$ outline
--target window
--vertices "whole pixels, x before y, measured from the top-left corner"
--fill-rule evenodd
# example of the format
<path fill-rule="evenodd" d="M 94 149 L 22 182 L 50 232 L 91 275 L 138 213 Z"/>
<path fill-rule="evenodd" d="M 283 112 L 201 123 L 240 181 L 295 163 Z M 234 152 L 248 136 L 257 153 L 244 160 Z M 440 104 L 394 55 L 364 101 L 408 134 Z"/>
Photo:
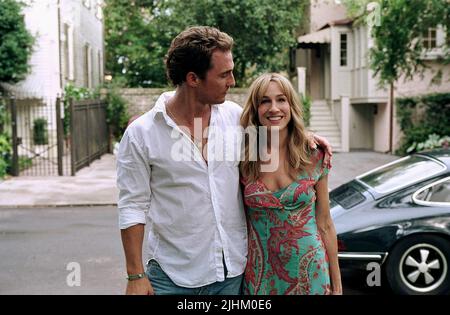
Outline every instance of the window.
<path fill-rule="evenodd" d="M 446 206 L 446 207 L 450 206 L 450 177 L 446 177 L 448 178 L 441 179 L 433 183 L 422 188 L 415 192 L 413 196 L 413 200 L 416 204 L 428 206 Z"/>
<path fill-rule="evenodd" d="M 449 49 L 450 47 L 450 30 L 449 28 L 446 32 L 446 45 Z"/>
<path fill-rule="evenodd" d="M 99 83 L 101 84 L 103 81 L 103 60 L 101 51 L 99 49 L 98 54 L 98 67 Z"/>
<path fill-rule="evenodd" d="M 428 30 L 423 33 L 422 38 L 423 45 L 425 49 L 429 50 L 437 47 L 437 38 L 436 33 L 437 35 L 437 29 L 435 28 L 429 28 Z"/>
<path fill-rule="evenodd" d="M 92 83 L 91 68 L 92 68 L 91 63 L 92 58 L 91 57 L 91 49 L 89 44 L 85 44 L 84 49 L 84 86 L 88 88 L 90 88 L 92 87 Z"/>
<path fill-rule="evenodd" d="M 383 194 L 392 192 L 410 185 L 432 177 L 446 169 L 444 165 L 424 156 L 418 155 L 413 155 L 395 161 L 357 177 L 362 183 L 378 192 Z"/>
<path fill-rule="evenodd" d="M 345 209 L 349 209 L 365 201 L 366 199 L 362 193 L 355 188 L 350 185 L 343 185 L 334 190 L 330 194 L 330 199 L 336 203 L 340 205 Z"/>
<path fill-rule="evenodd" d="M 73 30 L 72 26 L 68 25 L 69 24 L 64 24 L 64 28 L 63 33 L 64 31 L 63 41 L 64 41 L 62 45 L 63 49 L 64 63 L 64 67 L 63 69 L 66 81 L 67 80 L 74 80 L 74 55 Z"/>
<path fill-rule="evenodd" d="M 63 61 L 64 61 L 63 66 L 64 78 L 67 80 L 69 76 L 69 46 L 68 42 L 69 32 L 69 25 L 65 24 L 64 23 L 63 30 L 63 36 L 61 40 L 63 42 L 61 43 L 63 51 L 62 56 L 64 58 Z"/>
<path fill-rule="evenodd" d="M 104 19 L 103 18 L 103 0 L 97 0 L 96 9 L 96 17 L 100 20 Z"/>
<path fill-rule="evenodd" d="M 347 66 L 347 61 L 348 45 L 348 41 L 347 34 L 343 33 L 345 34 L 340 34 L 340 66 Z"/>

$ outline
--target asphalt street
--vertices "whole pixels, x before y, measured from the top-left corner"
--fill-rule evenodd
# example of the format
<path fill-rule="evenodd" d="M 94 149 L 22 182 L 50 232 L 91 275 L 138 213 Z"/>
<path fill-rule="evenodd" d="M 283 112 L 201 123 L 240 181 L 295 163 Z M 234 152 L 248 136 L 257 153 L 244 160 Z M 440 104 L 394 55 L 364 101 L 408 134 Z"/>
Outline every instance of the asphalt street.
<path fill-rule="evenodd" d="M 120 234 L 117 224 L 117 215 L 115 207 L 67 207 L 15 209 L 0 209 L 0 251 L 2 258 L 0 262 L 0 295 L 19 294 L 62 294 L 75 295 L 84 294 L 89 295 L 124 294 L 126 285 L 124 256 L 121 245 Z M 344 270 L 343 274 L 344 294 L 353 295 L 391 294 L 384 287 L 368 287 L 366 283 L 367 273 L 349 273 Z"/>

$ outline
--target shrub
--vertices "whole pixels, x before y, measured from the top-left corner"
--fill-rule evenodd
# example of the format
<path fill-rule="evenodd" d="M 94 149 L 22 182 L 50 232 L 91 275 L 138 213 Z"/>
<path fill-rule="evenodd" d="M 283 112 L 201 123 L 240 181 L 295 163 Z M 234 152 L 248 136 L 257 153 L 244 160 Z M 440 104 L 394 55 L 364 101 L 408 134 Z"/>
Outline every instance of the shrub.
<path fill-rule="evenodd" d="M 303 108 L 303 118 L 305 123 L 305 127 L 309 127 L 310 123 L 310 119 L 311 113 L 310 115 L 311 102 L 312 102 L 310 97 L 306 95 L 302 94 L 301 93 L 300 98 Z"/>
<path fill-rule="evenodd" d="M 67 137 L 70 133 L 70 101 L 71 99 L 75 101 L 83 100 L 87 99 L 94 98 L 94 93 L 87 88 L 83 87 L 76 87 L 70 84 L 67 84 L 64 89 L 64 96 L 63 100 L 64 110 L 64 116 L 63 123 L 64 135 Z"/>
<path fill-rule="evenodd" d="M 44 145 L 48 144 L 48 132 L 47 127 L 48 123 L 46 119 L 44 118 L 38 118 L 34 120 L 33 133 L 33 140 L 35 145 Z"/>
<path fill-rule="evenodd" d="M 450 143 L 450 138 L 449 136 L 439 137 L 439 135 L 435 134 L 431 134 L 426 141 L 418 143 L 414 142 L 406 151 L 408 153 L 413 153 L 418 151 L 434 149 L 443 148 L 448 148 Z"/>
<path fill-rule="evenodd" d="M 4 178 L 6 174 L 10 172 L 12 159 L 12 149 L 11 140 L 9 134 L 9 129 L 7 128 L 10 124 L 10 120 L 6 106 L 5 101 L 0 95 L 0 178 Z"/>
<path fill-rule="evenodd" d="M 125 101 L 116 91 L 110 90 L 107 95 L 106 99 L 107 103 L 107 122 L 111 129 L 112 134 L 116 140 L 121 138 L 126 128 L 128 121 L 130 117 L 127 113 L 127 105 Z"/>
<path fill-rule="evenodd" d="M 435 143 L 439 139 L 450 136 L 450 125 L 447 118 L 450 117 L 450 93 L 441 93 L 439 94 L 431 94 L 419 97 L 401 98 L 396 100 L 397 115 L 400 127 L 404 135 L 401 145 L 396 154 L 403 155 L 418 149 L 418 145 L 423 142 L 423 147 L 428 140 L 427 147 L 431 142 Z"/>
<path fill-rule="evenodd" d="M 4 178 L 7 173 L 9 172 L 11 163 L 11 155 L 12 149 L 9 138 L 5 135 L 4 134 L 0 134 L 0 178 Z"/>

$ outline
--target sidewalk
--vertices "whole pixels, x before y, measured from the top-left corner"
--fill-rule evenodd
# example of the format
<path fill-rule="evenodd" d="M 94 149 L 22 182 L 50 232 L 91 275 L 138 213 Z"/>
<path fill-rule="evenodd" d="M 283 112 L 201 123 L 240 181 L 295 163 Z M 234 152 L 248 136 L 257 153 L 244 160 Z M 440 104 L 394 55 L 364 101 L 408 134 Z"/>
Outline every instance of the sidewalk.
<path fill-rule="evenodd" d="M 105 154 L 100 159 L 96 160 L 88 167 L 83 168 L 74 176 L 61 176 L 38 177 L 28 176 L 12 177 L 0 183 L 0 207 L 36 207 L 59 206 L 80 206 L 103 205 L 117 205 L 118 191 L 116 187 L 116 165 L 115 156 L 111 154 Z"/>
<path fill-rule="evenodd" d="M 73 177 L 28 177 L 24 176 L 11 178 L 0 183 L 0 208 L 23 207 L 73 206 L 116 205 L 118 196 L 116 184 L 115 156 L 107 153 L 87 167 L 82 169 Z M 378 166 L 399 158 L 395 156 L 367 151 L 357 151 L 348 153 L 337 153 L 333 154 L 332 167 L 329 179 L 329 188 L 333 189 L 361 174 Z"/>

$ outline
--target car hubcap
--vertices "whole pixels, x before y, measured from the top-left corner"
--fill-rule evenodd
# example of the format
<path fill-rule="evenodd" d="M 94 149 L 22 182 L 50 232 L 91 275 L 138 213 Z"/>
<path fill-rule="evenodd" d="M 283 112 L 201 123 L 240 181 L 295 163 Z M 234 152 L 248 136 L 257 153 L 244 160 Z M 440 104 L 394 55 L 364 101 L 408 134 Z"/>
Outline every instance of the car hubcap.
<path fill-rule="evenodd" d="M 399 269 L 402 281 L 409 288 L 417 292 L 423 293 L 431 291 L 440 286 L 445 279 L 447 274 L 447 262 L 444 254 L 435 246 L 428 244 L 418 244 L 406 250 L 401 259 Z"/>

